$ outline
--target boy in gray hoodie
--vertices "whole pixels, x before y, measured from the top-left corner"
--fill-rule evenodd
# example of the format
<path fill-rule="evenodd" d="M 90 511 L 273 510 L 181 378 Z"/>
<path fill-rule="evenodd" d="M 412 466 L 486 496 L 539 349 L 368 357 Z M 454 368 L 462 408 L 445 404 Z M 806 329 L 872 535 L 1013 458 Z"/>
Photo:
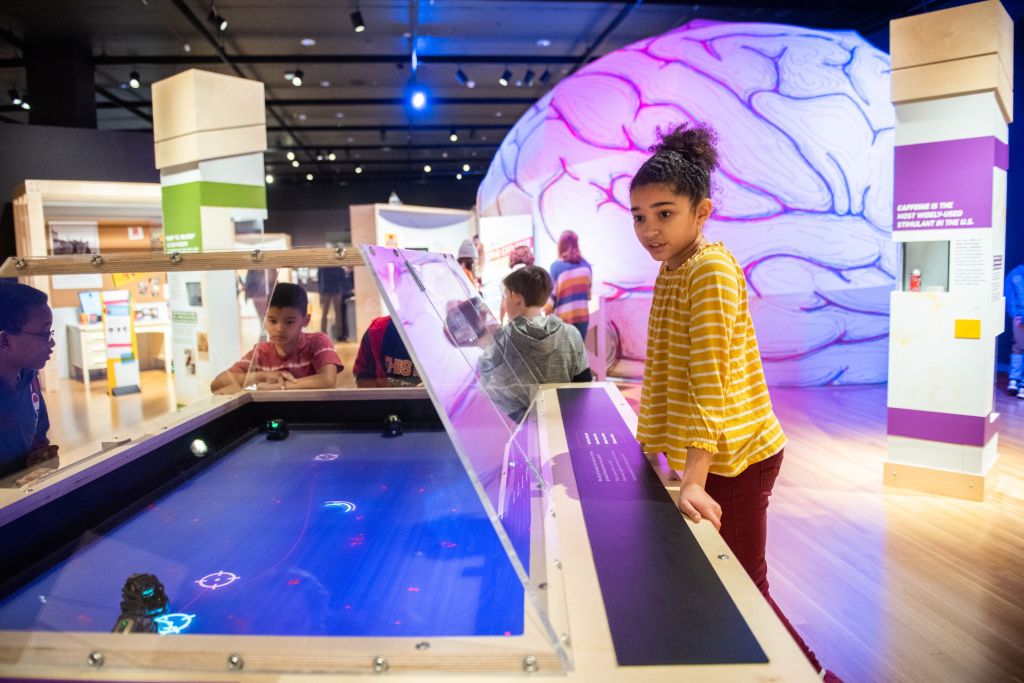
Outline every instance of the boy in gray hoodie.
<path fill-rule="evenodd" d="M 483 386 L 492 400 L 514 420 L 518 422 L 529 407 L 540 383 L 592 382 L 592 376 L 582 338 L 576 328 L 551 315 L 544 315 L 543 310 L 552 290 L 552 279 L 544 269 L 536 266 L 527 266 L 511 272 L 503 281 L 505 306 L 510 322 L 499 330 L 481 358 L 479 366 Z"/>

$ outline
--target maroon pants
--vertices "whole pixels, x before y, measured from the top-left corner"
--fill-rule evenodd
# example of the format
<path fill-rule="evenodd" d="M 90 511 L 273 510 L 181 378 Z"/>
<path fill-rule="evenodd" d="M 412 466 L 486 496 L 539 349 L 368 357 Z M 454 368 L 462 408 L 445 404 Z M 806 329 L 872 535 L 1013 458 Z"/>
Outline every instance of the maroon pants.
<path fill-rule="evenodd" d="M 719 503 L 722 509 L 720 534 L 812 665 L 817 672 L 823 669 L 814 654 L 791 625 L 769 594 L 766 557 L 767 513 L 769 499 L 783 460 L 783 450 L 774 456 L 750 466 L 735 478 L 709 474 L 705 488 L 706 492 Z"/>

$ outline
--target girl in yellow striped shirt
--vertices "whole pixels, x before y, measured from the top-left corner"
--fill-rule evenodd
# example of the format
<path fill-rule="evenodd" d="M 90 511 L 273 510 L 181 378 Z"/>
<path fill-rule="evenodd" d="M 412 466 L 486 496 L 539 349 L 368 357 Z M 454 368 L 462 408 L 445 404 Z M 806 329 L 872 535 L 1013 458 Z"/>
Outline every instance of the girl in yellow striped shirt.
<path fill-rule="evenodd" d="M 791 626 L 769 595 L 765 554 L 768 499 L 781 465 L 786 439 L 772 409 L 748 305 L 746 283 L 742 268 L 725 245 L 707 241 L 702 230 L 712 211 L 710 175 L 718 165 L 717 136 L 708 125 L 682 125 L 664 136 L 632 180 L 630 193 L 635 232 L 640 243 L 661 266 L 654 289 L 637 437 L 648 453 L 665 453 L 671 467 L 682 473 L 679 508 L 693 523 L 705 518 L 716 527 L 817 671 L 822 669 L 814 655 Z M 824 671 L 824 681 L 839 681 L 833 673 Z"/>

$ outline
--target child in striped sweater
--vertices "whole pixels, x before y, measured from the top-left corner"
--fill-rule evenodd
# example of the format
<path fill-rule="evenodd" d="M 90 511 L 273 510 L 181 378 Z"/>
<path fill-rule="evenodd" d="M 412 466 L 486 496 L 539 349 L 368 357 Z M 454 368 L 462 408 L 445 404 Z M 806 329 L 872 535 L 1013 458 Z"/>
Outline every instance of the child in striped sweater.
<path fill-rule="evenodd" d="M 724 245 L 707 241 L 702 230 L 712 211 L 710 175 L 718 163 L 715 133 L 708 125 L 680 126 L 664 136 L 632 180 L 630 194 L 635 233 L 641 245 L 661 264 L 654 289 L 637 437 L 647 453 L 665 453 L 671 467 L 681 473 L 679 509 L 695 523 L 705 518 L 715 526 L 817 671 L 822 670 L 815 657 L 787 621 L 769 595 L 765 555 L 768 499 L 781 466 L 786 439 L 771 406 L 748 304 L 743 268 Z M 839 680 L 829 671 L 824 680 Z"/>

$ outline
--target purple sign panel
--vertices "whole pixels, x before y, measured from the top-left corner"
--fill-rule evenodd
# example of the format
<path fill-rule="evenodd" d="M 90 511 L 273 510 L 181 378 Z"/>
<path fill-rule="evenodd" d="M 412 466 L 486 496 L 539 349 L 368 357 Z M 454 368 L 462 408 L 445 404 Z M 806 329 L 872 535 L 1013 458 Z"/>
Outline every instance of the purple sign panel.
<path fill-rule="evenodd" d="M 1008 165 L 1007 145 L 993 136 L 983 137 L 899 146 L 895 148 L 894 218 L 893 229 L 898 231 L 974 228 L 989 228 L 993 222 L 993 168 L 1006 170 Z"/>

